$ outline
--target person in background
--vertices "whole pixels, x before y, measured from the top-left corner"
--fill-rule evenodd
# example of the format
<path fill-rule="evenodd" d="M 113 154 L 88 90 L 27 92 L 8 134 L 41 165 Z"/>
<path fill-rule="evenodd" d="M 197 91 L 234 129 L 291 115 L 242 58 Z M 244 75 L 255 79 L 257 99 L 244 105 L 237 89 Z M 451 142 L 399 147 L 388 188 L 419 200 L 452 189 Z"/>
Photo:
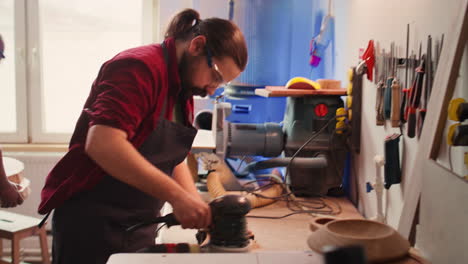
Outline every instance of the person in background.
<path fill-rule="evenodd" d="M 133 252 L 154 245 L 156 224 L 148 225 L 132 232 L 126 231 L 129 227 L 152 220 L 158 216 L 164 202 L 171 203 L 175 217 L 184 228 L 203 228 L 211 225 L 211 212 L 207 203 L 202 200 L 196 188 L 187 165 L 184 161 L 190 149 L 197 130 L 192 126 L 193 112 L 193 95 L 213 95 L 217 88 L 234 79 L 245 69 L 247 62 L 247 49 L 244 37 L 237 26 L 228 20 L 213 18 L 201 20 L 198 11 L 187 9 L 177 14 L 170 23 L 162 43 L 143 46 L 123 51 L 102 65 L 77 123 L 69 145 L 69 150 L 48 175 L 41 194 L 41 202 L 37 211 L 42 214 L 48 214 L 55 209 L 52 221 L 53 247 L 53 263 L 105 263 L 112 253 Z"/>
<path fill-rule="evenodd" d="M 15 207 L 23 203 L 23 198 L 19 192 L 20 186 L 15 183 L 9 181 L 6 174 L 4 167 L 3 162 L 2 150 L 0 148 L 0 204 L 2 208 L 8 208 Z"/>
<path fill-rule="evenodd" d="M 5 59 L 4 53 L 5 47 L 5 45 L 2 37 L 0 34 L 0 62 L 4 59 Z"/>
<path fill-rule="evenodd" d="M 21 195 L 18 190 L 19 190 L 19 186 L 14 183 L 9 181 L 6 174 L 3 163 L 3 157 L 1 147 L 0 149 L 0 205 L 4 208 L 15 207 L 23 203 L 23 199 Z M 5 46 L 1 34 L 0 36 L 0 63 L 5 58 L 4 54 Z"/>

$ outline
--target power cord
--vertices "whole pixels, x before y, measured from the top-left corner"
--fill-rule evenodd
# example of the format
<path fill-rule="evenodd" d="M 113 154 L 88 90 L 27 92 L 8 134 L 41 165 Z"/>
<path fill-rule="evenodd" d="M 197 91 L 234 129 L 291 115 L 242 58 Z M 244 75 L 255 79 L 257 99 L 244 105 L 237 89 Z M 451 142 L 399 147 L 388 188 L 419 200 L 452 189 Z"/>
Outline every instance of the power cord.
<path fill-rule="evenodd" d="M 289 210 L 293 211 L 292 213 L 281 216 L 274 217 L 270 216 L 248 215 L 247 217 L 255 218 L 276 219 L 282 219 L 293 215 L 306 213 L 309 214 L 323 214 L 336 215 L 342 212 L 341 206 L 337 203 L 333 202 L 336 208 L 336 210 L 326 202 L 325 197 L 321 196 L 311 198 L 317 200 L 310 200 L 298 199 L 291 190 L 287 180 L 289 175 L 290 168 L 293 161 L 306 146 L 324 132 L 331 122 L 344 115 L 340 115 L 332 118 L 315 133 L 294 153 L 286 167 L 286 172 L 282 181 L 275 176 L 276 181 L 272 180 L 272 174 L 264 175 L 266 179 L 261 178 L 253 181 L 247 182 L 246 185 L 252 184 L 259 181 L 269 181 L 269 183 L 260 187 L 247 191 L 252 194 L 265 199 L 272 199 L 276 201 L 285 201 Z M 255 192 L 273 185 L 277 184 L 281 185 L 285 193 L 279 196 L 273 197 L 268 197 Z M 332 133 L 334 135 L 335 128 Z"/>
<path fill-rule="evenodd" d="M 157 234 L 155 235 L 158 235 L 160 230 L 164 227 L 168 225 L 165 223 L 162 224 L 162 225 L 158 227 L 155 233 Z"/>

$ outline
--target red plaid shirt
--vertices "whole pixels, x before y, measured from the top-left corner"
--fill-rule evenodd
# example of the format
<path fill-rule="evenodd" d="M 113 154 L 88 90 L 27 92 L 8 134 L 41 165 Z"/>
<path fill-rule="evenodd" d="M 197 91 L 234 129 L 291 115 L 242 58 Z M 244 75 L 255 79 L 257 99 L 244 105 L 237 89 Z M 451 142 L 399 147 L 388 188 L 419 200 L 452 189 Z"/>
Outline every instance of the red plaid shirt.
<path fill-rule="evenodd" d="M 155 44 L 130 49 L 122 52 L 103 64 L 95 81 L 92 86 L 91 92 L 85 104 L 84 109 L 77 123 L 66 155 L 59 161 L 46 178 L 45 185 L 41 193 L 41 201 L 38 212 L 44 214 L 59 206 L 65 201 L 78 192 L 92 188 L 101 180 L 106 173 L 86 154 L 84 148 L 88 131 L 91 126 L 98 124 L 105 125 L 120 129 L 126 132 L 131 143 L 138 148 L 155 128 L 156 123 L 162 110 L 164 100 L 167 96 L 165 118 L 172 119 L 172 110 L 181 89 L 174 39 L 170 38 L 164 41 L 169 53 L 169 69 L 166 65 L 161 45 Z M 186 100 L 187 120 L 193 120 L 193 98 Z"/>

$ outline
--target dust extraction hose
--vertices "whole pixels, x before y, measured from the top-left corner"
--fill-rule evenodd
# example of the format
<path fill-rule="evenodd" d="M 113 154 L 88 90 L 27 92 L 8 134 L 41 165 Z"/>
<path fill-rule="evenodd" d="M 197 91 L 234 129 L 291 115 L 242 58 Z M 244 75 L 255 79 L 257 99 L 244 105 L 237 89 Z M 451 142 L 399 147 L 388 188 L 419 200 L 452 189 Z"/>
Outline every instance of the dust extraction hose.
<path fill-rule="evenodd" d="M 215 170 L 209 173 L 207 179 L 207 188 L 210 195 L 214 198 L 225 195 L 232 194 L 239 195 L 243 196 L 247 198 L 251 204 L 252 208 L 255 208 L 268 205 L 276 201 L 267 197 L 277 197 L 281 195 L 283 191 L 281 184 L 276 184 L 265 190 L 257 191 L 252 193 L 243 191 L 226 191 L 222 183 L 224 177 L 234 177 L 232 173 L 228 167 L 223 163 Z M 257 196 L 259 195 L 263 197 Z"/>

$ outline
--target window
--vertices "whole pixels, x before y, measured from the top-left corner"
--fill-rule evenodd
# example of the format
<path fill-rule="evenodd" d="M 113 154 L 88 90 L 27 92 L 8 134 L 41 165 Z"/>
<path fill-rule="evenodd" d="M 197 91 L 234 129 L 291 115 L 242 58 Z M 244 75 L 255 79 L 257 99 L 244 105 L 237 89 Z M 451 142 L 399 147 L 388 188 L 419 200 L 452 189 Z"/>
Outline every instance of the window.
<path fill-rule="evenodd" d="M 25 24 L 24 1 L 4 0 L 0 0 L 0 33 L 6 45 L 5 55 L 6 59 L 0 62 L 0 135 L 3 140 L 7 142 L 18 141 L 25 141 L 27 138 L 26 108 L 24 106 L 26 103 L 26 85 L 25 62 Z"/>
<path fill-rule="evenodd" d="M 98 0 L 0 0 L 0 32 L 6 44 L 5 53 L 6 59 L 0 62 L 0 143 L 64 143 L 68 142 L 94 80 L 102 63 L 109 59 L 122 50 L 152 42 L 158 37 L 155 24 L 159 1 L 151 0 Z"/>

